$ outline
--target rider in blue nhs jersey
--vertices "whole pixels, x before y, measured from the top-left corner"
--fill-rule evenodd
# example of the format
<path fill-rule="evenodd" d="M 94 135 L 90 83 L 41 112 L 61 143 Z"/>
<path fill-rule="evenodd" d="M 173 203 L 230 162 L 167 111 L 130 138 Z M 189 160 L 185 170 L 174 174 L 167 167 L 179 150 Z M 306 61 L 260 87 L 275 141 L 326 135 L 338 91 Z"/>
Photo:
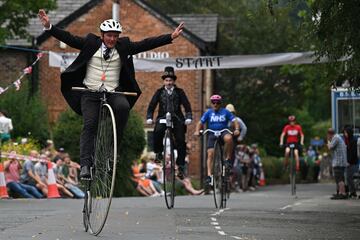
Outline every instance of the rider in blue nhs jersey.
<path fill-rule="evenodd" d="M 199 136 L 201 131 L 204 127 L 207 122 L 207 127 L 212 130 L 219 131 L 219 130 L 228 129 L 228 124 L 230 121 L 234 125 L 234 129 L 233 135 L 237 137 L 240 133 L 240 128 L 239 123 L 231 112 L 226 109 L 221 107 L 222 97 L 219 95 L 213 95 L 210 99 L 212 104 L 212 108 L 206 111 L 201 118 L 196 127 L 195 135 Z M 206 181 L 210 186 L 212 183 L 212 168 L 214 152 L 214 146 L 216 139 L 213 133 L 208 133 L 207 154 L 207 176 Z M 233 149 L 233 136 L 228 132 L 224 131 L 221 135 L 221 140 L 225 146 L 225 155 L 226 159 L 225 164 L 230 166 L 230 160 L 232 155 Z"/>
<path fill-rule="evenodd" d="M 235 118 L 233 114 L 225 108 L 221 108 L 217 111 L 213 110 L 215 109 L 209 108 L 203 115 L 200 120 L 202 124 L 208 123 L 207 127 L 212 130 L 220 130 L 224 129 L 228 127 L 228 122 L 233 120 Z"/>

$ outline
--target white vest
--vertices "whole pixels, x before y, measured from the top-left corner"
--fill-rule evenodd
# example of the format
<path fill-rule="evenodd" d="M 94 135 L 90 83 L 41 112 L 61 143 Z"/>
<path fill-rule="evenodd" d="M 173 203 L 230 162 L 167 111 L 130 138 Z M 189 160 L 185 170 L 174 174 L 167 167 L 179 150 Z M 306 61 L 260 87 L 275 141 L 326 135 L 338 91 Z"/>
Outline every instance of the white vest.
<path fill-rule="evenodd" d="M 110 58 L 106 61 L 104 59 L 102 55 L 101 46 L 88 62 L 86 75 L 84 81 L 83 80 L 84 85 L 93 90 L 98 90 L 104 82 L 105 88 L 109 91 L 114 91 L 119 85 L 119 79 L 121 67 L 121 61 L 120 56 L 115 48 L 111 50 L 110 54 Z M 102 76 L 105 72 L 105 79 L 106 80 L 102 81 Z"/>

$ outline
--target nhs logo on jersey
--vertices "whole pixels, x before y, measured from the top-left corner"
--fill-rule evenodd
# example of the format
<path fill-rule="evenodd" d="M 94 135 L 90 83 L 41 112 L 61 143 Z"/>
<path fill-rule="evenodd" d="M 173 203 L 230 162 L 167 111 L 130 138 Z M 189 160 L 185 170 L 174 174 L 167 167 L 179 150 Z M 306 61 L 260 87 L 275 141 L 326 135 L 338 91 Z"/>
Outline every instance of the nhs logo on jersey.
<path fill-rule="evenodd" d="M 213 114 L 212 114 L 210 118 L 210 121 L 213 122 L 222 122 L 226 121 L 226 119 L 225 115 L 219 115 L 221 116 Z"/>

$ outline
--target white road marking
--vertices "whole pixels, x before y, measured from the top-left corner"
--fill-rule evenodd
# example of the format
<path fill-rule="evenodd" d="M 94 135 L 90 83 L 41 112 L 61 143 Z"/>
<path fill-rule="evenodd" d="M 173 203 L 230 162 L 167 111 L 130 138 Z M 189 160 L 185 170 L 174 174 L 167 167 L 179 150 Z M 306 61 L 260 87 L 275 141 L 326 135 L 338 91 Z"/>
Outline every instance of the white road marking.
<path fill-rule="evenodd" d="M 242 240 L 243 238 L 236 236 L 231 236 L 232 238 Z"/>
<path fill-rule="evenodd" d="M 223 236 L 228 235 L 223 231 L 218 231 L 219 234 Z"/>
<path fill-rule="evenodd" d="M 288 208 L 295 207 L 293 206 L 298 206 L 304 203 L 300 202 L 296 202 L 296 203 L 284 206 L 285 207 L 280 208 L 280 210 L 284 210 Z"/>

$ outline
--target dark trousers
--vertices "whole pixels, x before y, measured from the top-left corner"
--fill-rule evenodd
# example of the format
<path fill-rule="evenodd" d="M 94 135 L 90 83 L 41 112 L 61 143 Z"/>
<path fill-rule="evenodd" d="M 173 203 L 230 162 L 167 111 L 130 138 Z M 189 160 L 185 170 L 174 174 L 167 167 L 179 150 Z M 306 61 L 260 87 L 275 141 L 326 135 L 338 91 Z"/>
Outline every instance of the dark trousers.
<path fill-rule="evenodd" d="M 93 163 L 93 159 L 95 143 L 97 131 L 99 113 L 101 93 L 84 93 L 81 100 L 81 106 L 83 117 L 83 127 L 80 139 L 80 166 L 91 166 Z M 114 112 L 115 119 L 117 131 L 118 145 L 119 145 L 123 131 L 127 122 L 129 116 L 130 106 L 125 96 L 118 94 L 112 94 L 108 93 L 107 96 L 107 102 L 112 108 Z"/>
<path fill-rule="evenodd" d="M 176 120 L 175 120 L 173 121 L 174 125 L 173 131 L 175 139 L 174 138 L 175 146 L 176 150 L 177 148 L 178 153 L 178 157 L 175 163 L 179 166 L 185 166 L 186 146 L 185 139 L 186 127 L 183 122 L 180 122 Z M 153 137 L 154 147 L 154 151 L 155 153 L 159 153 L 163 151 L 163 138 L 165 134 L 166 126 L 165 124 L 161 124 L 157 121 L 155 125 Z"/>

